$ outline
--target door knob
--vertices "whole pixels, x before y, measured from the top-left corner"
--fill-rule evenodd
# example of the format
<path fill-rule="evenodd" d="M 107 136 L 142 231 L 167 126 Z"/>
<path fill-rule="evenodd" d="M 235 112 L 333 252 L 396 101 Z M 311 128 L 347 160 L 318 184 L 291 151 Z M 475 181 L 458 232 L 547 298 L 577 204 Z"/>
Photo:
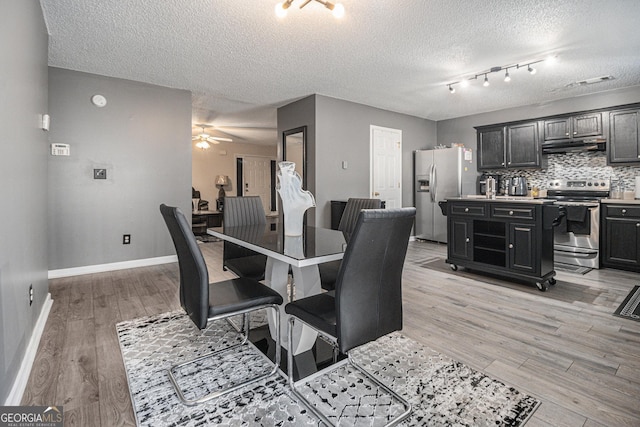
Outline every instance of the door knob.
<path fill-rule="evenodd" d="M 378 196 L 381 194 L 378 192 L 374 192 L 374 196 Z"/>
<path fill-rule="evenodd" d="M 509 244 L 509 248 L 512 249 L 513 248 L 513 244 Z"/>

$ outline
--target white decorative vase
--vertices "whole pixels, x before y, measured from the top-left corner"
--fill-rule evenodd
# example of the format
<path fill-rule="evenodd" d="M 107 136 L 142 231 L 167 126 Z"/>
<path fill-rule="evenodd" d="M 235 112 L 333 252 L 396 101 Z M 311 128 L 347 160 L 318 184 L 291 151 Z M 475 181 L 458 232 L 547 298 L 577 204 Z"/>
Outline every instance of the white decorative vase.
<path fill-rule="evenodd" d="M 310 208 L 316 206 L 314 196 L 308 191 L 302 189 L 302 180 L 299 174 L 295 170 L 295 163 L 283 161 L 279 163 L 279 170 L 277 174 L 278 181 L 277 190 L 281 197 L 284 220 L 284 228 L 286 236 L 301 236 L 303 231 L 303 219 L 305 211 Z"/>

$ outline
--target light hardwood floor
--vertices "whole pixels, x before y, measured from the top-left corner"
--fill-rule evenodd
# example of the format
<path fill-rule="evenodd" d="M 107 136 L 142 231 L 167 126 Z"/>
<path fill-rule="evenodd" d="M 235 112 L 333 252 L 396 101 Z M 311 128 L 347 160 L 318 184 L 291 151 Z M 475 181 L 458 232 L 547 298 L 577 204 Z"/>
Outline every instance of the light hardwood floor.
<path fill-rule="evenodd" d="M 412 241 L 407 255 L 403 286 L 405 322 L 404 333 L 415 340 L 540 399 L 542 403 L 527 426 L 640 426 L 640 323 L 611 315 L 634 285 L 640 284 L 640 275 L 614 270 L 593 271 L 583 276 L 566 273 L 558 273 L 559 283 L 544 294 L 533 286 L 521 285 L 501 286 L 422 267 L 426 260 L 446 255 L 446 246 Z M 177 290 L 178 271 L 176 263 L 158 266 L 50 280 L 50 291 L 54 302 L 23 399 L 23 405 L 64 405 L 66 425 L 91 426 L 118 426 L 135 424 L 115 328 L 120 321 L 179 309 Z M 232 276 L 221 269 L 221 243 L 201 244 L 209 268 L 211 282 Z"/>

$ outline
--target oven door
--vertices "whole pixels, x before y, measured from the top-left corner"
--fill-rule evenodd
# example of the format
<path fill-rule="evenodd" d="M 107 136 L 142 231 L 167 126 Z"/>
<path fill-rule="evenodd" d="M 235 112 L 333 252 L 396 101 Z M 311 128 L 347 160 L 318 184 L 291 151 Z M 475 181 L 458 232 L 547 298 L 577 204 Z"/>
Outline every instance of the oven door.
<path fill-rule="evenodd" d="M 592 268 L 599 268 L 599 203 L 595 202 L 577 202 L 564 201 L 555 203 L 564 207 L 575 206 L 587 207 L 587 215 L 589 223 L 588 227 L 579 231 L 573 232 L 571 228 L 565 224 L 559 227 L 554 230 L 554 258 L 556 262 L 575 265 L 586 266 Z"/>

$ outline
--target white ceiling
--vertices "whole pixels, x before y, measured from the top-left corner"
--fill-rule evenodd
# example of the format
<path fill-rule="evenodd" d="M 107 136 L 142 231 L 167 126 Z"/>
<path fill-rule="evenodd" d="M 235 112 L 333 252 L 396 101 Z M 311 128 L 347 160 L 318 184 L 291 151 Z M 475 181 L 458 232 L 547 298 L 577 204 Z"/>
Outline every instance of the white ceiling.
<path fill-rule="evenodd" d="M 341 0 L 347 12 L 342 20 L 336 20 L 321 4 L 313 2 L 300 11 L 303 0 L 295 0 L 286 19 L 278 19 L 273 12 L 277 0 L 41 0 L 50 38 L 49 65 L 187 90 L 193 92 L 193 123 L 205 123 L 220 127 L 223 132 L 207 131 L 218 136 L 232 135 L 239 142 L 276 143 L 276 108 L 295 100 L 316 93 L 424 118 L 438 120 L 640 85 L 640 0 Z M 479 80 L 451 95 L 445 84 L 494 67 L 542 58 L 554 53 L 560 59 L 552 66 L 545 62 L 537 65 L 539 72 L 532 77 L 524 70 L 511 71 L 512 82 L 502 82 L 503 73 L 490 74 L 491 87 L 484 88 Z M 604 75 L 613 75 L 615 80 L 588 86 L 565 87 L 574 82 Z"/>

